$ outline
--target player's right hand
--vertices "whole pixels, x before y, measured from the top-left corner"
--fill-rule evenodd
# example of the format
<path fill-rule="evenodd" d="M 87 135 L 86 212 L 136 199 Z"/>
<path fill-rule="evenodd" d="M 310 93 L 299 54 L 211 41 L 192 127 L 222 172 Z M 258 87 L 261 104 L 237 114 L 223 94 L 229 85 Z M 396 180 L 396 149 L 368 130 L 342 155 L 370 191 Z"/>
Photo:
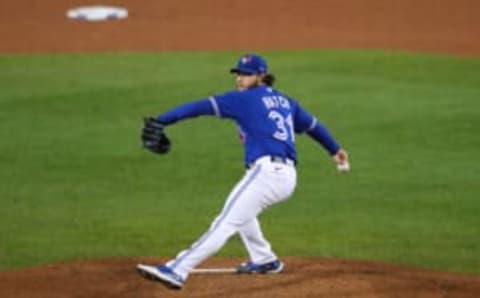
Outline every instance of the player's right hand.
<path fill-rule="evenodd" d="M 346 173 L 350 171 L 350 166 L 348 154 L 344 149 L 340 149 L 333 157 L 333 158 L 337 165 L 337 170 L 341 173 Z"/>

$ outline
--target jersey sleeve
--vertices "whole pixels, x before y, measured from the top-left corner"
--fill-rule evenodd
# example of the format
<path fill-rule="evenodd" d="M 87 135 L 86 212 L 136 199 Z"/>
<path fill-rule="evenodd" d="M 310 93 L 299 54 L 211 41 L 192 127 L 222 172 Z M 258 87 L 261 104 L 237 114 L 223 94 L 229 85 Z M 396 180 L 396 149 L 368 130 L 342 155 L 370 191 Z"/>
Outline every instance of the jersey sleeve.
<path fill-rule="evenodd" d="M 187 103 L 179 106 L 157 117 L 158 121 L 166 125 L 173 124 L 184 119 L 196 117 L 204 115 L 213 115 L 214 111 L 212 106 L 209 100 L 203 99 L 204 100 L 199 100 Z"/>
<path fill-rule="evenodd" d="M 293 103 L 294 111 L 294 129 L 296 133 L 302 133 L 307 132 L 314 129 L 314 128 L 317 123 L 317 119 L 305 110 L 295 101 L 291 100 L 292 105 Z"/>
<path fill-rule="evenodd" d="M 332 155 L 336 154 L 340 148 L 340 146 L 325 126 L 321 123 L 313 116 L 305 110 L 297 103 L 293 101 L 295 106 L 294 121 L 294 128 L 296 133 L 301 133 L 306 132 L 308 135 L 319 143 Z"/>
<path fill-rule="evenodd" d="M 216 116 L 222 118 L 226 118 L 237 119 L 242 111 L 241 99 L 241 95 L 239 91 L 231 91 L 226 93 L 218 95 L 211 96 L 209 99 L 212 106 L 214 112 Z"/>

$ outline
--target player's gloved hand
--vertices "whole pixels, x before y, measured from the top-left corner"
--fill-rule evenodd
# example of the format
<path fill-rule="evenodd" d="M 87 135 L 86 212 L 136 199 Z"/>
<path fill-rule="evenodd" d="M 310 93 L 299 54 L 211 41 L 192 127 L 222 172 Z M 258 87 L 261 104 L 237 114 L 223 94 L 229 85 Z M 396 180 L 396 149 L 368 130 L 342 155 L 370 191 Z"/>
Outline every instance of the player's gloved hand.
<path fill-rule="evenodd" d="M 144 147 L 154 153 L 159 154 L 165 154 L 169 152 L 171 147 L 171 143 L 164 131 L 165 126 L 156 119 L 152 117 L 144 117 L 144 126 L 142 130 L 141 139 Z"/>
<path fill-rule="evenodd" d="M 350 171 L 350 165 L 349 161 L 348 154 L 344 149 L 340 149 L 333 157 L 333 158 L 337 165 L 337 170 L 341 173 L 346 173 Z"/>

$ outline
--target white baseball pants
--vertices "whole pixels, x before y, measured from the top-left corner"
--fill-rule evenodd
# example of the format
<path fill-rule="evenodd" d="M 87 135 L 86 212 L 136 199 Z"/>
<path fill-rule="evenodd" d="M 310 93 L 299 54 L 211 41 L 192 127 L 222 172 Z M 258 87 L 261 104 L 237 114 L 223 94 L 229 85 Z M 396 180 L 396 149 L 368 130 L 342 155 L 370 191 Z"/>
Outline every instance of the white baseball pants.
<path fill-rule="evenodd" d="M 269 155 L 258 159 L 246 172 L 244 176 L 233 189 L 228 197 L 221 213 L 215 219 L 206 233 L 189 248 L 179 253 L 176 257 L 165 264 L 186 280 L 190 271 L 210 256 L 217 253 L 231 236 L 238 232 L 249 254 L 250 260 L 255 263 L 261 264 L 273 261 L 277 259 L 269 243 L 263 235 L 257 217 L 265 209 L 290 197 L 296 187 L 296 170 L 293 163 L 289 159 L 287 164 L 272 161 Z"/>

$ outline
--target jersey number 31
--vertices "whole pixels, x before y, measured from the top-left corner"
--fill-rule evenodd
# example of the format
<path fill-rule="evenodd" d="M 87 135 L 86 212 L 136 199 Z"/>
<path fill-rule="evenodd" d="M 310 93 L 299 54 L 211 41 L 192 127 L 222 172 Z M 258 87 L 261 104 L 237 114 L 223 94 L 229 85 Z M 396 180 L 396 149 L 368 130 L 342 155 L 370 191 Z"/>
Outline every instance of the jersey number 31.
<path fill-rule="evenodd" d="M 285 117 L 280 113 L 277 111 L 270 111 L 268 117 L 274 121 L 276 123 L 277 129 L 274 133 L 273 136 L 275 138 L 282 141 L 288 141 L 289 137 L 290 137 L 292 142 L 296 141 L 295 140 L 292 116 L 290 113 Z"/>

